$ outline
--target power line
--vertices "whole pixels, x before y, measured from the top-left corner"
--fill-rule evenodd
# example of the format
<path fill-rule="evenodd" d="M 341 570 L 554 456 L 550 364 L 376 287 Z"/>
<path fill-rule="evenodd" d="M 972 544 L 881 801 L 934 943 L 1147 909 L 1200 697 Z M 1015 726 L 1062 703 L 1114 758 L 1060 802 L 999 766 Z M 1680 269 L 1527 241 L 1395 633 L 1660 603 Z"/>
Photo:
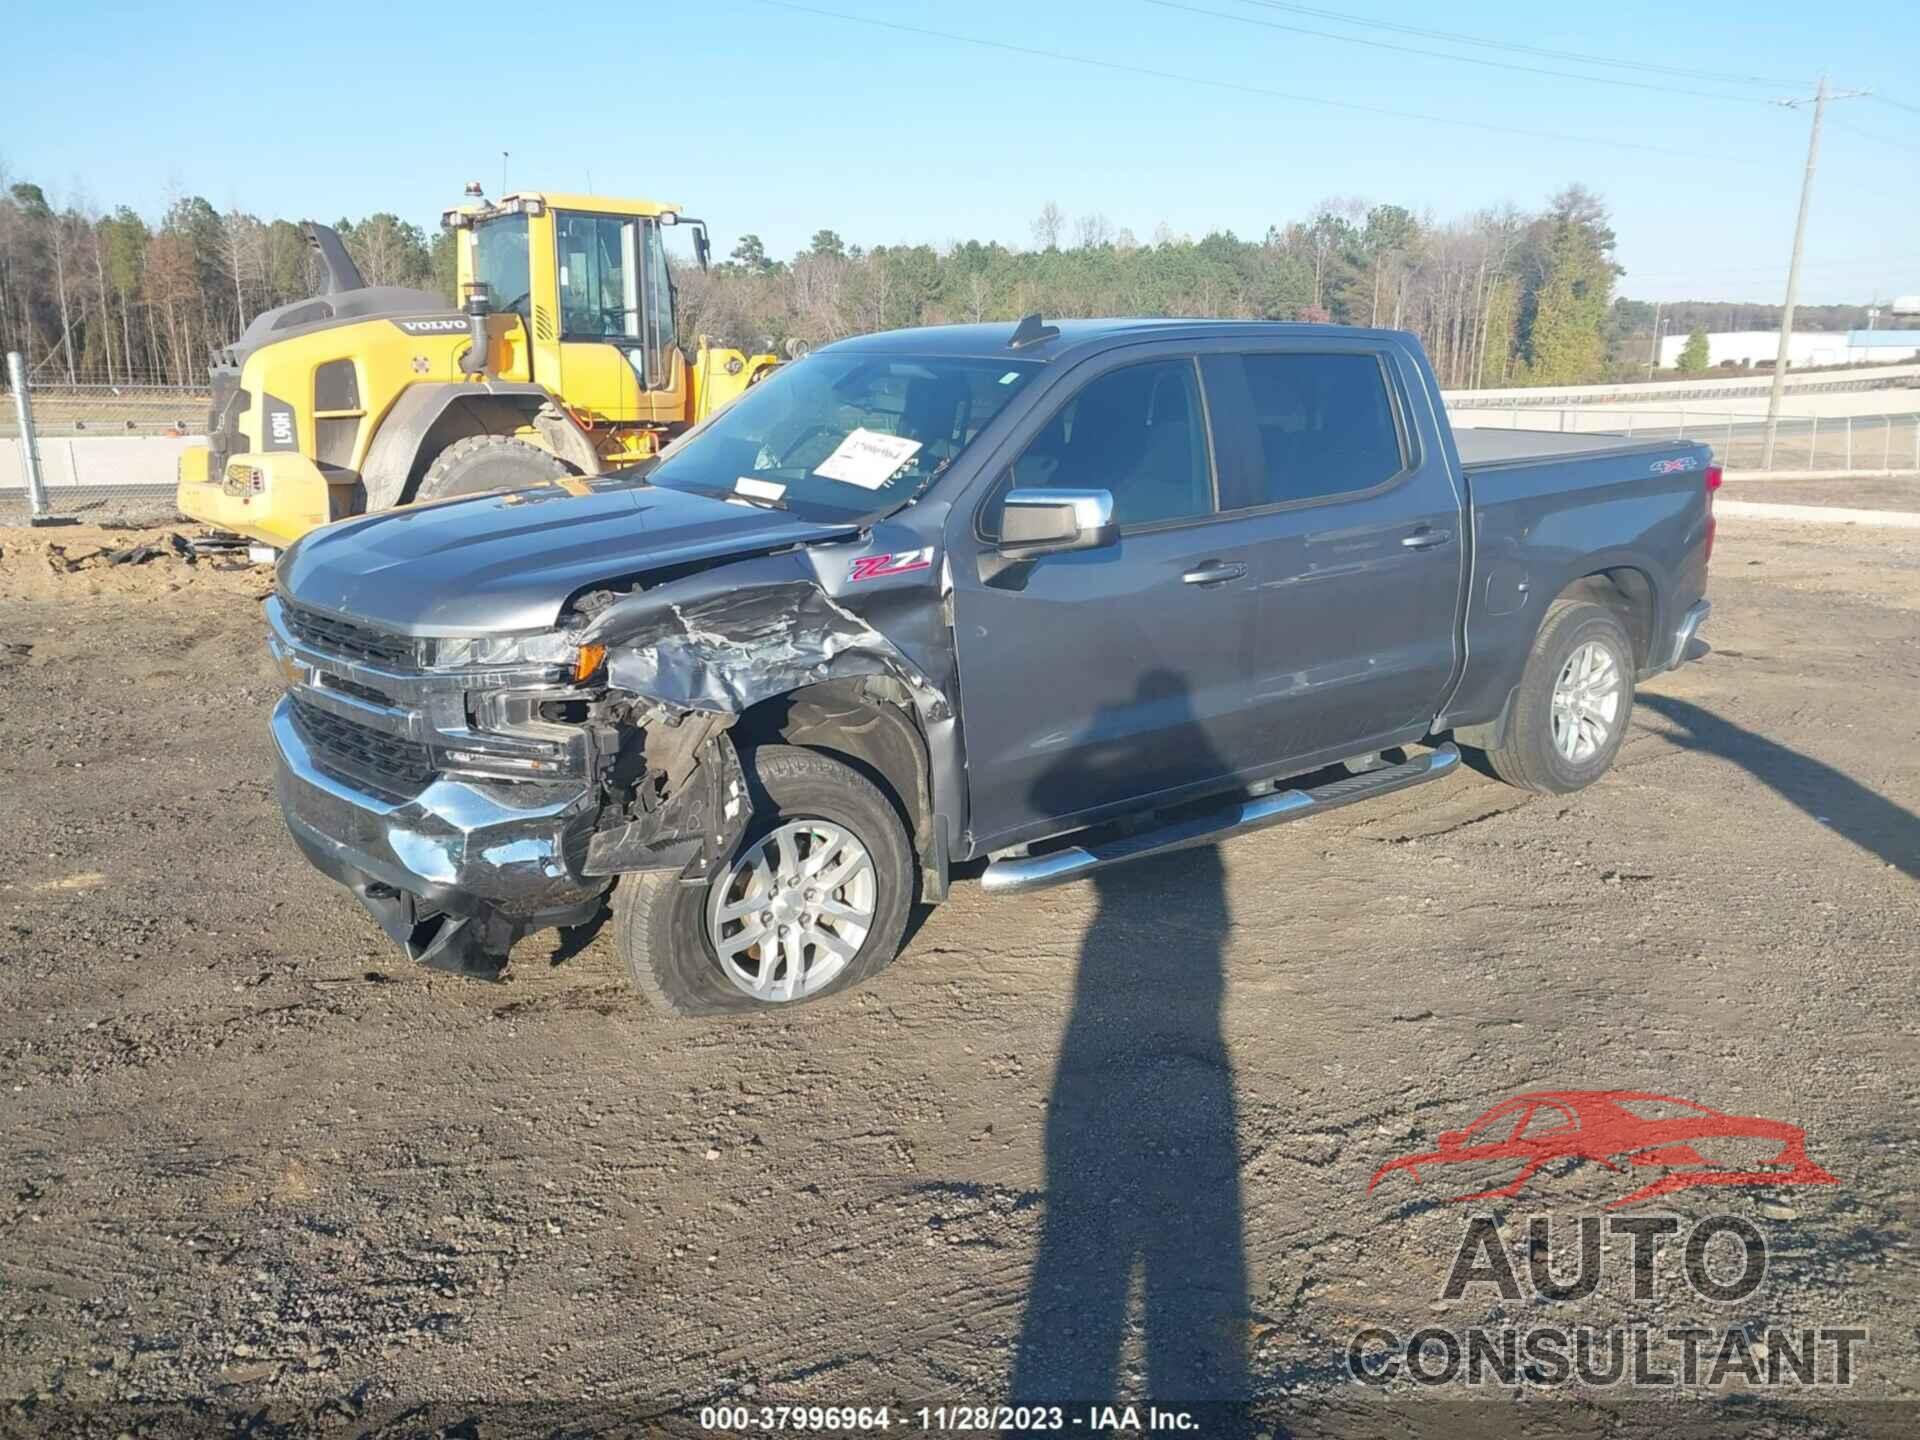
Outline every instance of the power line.
<path fill-rule="evenodd" d="M 1829 119 L 1828 123 L 1848 132 L 1879 143 L 1915 153 L 1920 153 L 1920 146 L 1904 141 L 1881 135 L 1872 130 L 1853 125 L 1838 119 Z"/>
<path fill-rule="evenodd" d="M 1311 105 L 1528 138 L 1685 158 L 1703 157 L 1663 147 L 1589 136 L 1570 135 L 1402 110 L 1271 89 L 1207 76 L 1197 76 L 940 30 L 872 17 L 844 13 L 786 0 L 754 0 L 759 4 L 792 12 L 963 44 L 1114 72 Z"/>
<path fill-rule="evenodd" d="M 1342 43 L 1468 65 L 1652 92 L 1670 96 L 1676 94 L 1674 85 L 1592 75 L 1471 56 L 1457 55 L 1379 40 L 1375 40 L 1205 9 L 1169 0 L 1146 0 L 1150 5 L 1271 30 L 1331 40 Z M 1758 96 L 1739 96 L 1692 90 L 1691 94 L 1698 98 L 1721 100 L 1742 104 L 1767 104 Z"/>
<path fill-rule="evenodd" d="M 1657 64 L 1645 60 L 1603 56 L 1534 46 L 1459 33 L 1393 23 L 1331 10 L 1277 0 L 1239 0 L 1239 3 L 1339 22 L 1362 28 L 1388 31 L 1424 38 L 1551 59 L 1694 79 L 1778 88 L 1798 83 L 1781 79 Z"/>
<path fill-rule="evenodd" d="M 1920 115 L 1920 107 L 1897 100 L 1883 94 L 1876 93 L 1873 97 L 1881 102 L 1901 110 Z"/>

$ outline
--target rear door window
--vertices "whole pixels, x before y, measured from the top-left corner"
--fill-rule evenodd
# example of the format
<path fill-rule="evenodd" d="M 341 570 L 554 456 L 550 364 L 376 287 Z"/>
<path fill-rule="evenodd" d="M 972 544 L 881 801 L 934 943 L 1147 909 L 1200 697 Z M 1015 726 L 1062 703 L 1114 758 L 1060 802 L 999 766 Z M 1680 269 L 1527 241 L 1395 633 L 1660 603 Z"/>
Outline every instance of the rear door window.
<path fill-rule="evenodd" d="M 1251 434 L 1246 464 L 1234 467 L 1232 493 L 1222 493 L 1223 509 L 1330 500 L 1383 486 L 1408 466 L 1404 434 L 1384 370 L 1377 356 L 1365 353 L 1291 352 L 1208 358 L 1207 383 L 1231 390 Z"/>

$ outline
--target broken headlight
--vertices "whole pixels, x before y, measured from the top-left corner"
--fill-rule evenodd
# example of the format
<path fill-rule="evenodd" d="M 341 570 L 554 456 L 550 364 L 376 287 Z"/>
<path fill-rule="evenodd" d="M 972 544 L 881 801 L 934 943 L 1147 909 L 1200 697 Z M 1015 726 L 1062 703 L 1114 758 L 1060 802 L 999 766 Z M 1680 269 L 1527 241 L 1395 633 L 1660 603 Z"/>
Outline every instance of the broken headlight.
<path fill-rule="evenodd" d="M 545 666 L 563 667 L 570 673 L 578 660 L 580 647 L 574 635 L 564 629 L 538 632 L 465 638 L 440 638 L 432 641 L 427 663 L 432 670 L 494 669 Z"/>
<path fill-rule="evenodd" d="M 566 699 L 577 692 L 545 687 L 536 690 L 472 689 L 465 695 L 466 733 L 449 733 L 434 749 L 435 767 L 448 774 L 507 779 L 557 779 L 584 776 L 589 770 L 592 740 L 586 726 L 553 718 L 563 712 Z"/>

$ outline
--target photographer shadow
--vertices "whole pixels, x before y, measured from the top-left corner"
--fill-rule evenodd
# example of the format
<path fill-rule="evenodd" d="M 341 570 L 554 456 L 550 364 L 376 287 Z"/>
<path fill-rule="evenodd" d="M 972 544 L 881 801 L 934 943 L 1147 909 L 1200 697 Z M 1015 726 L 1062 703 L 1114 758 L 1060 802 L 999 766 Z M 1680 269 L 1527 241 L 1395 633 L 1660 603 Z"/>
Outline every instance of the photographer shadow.
<path fill-rule="evenodd" d="M 1072 1006 L 1047 1107 L 1045 1218 L 1013 1369 L 1014 1403 L 1106 1402 L 1135 1389 L 1156 1402 L 1244 1400 L 1249 1387 L 1246 1341 L 1249 1307 L 1243 1239 L 1234 1076 L 1222 1032 L 1224 942 L 1230 923 L 1222 860 L 1211 845 L 1095 872 L 1096 912 L 1081 941 Z M 1141 703 L 1179 706 L 1184 715 L 1167 739 L 1190 773 L 1219 773 L 1214 753 L 1179 677 L 1161 670 L 1141 681 Z M 1035 782 L 1034 801 L 1042 813 L 1070 813 L 1085 806 L 1090 776 L 1082 750 Z M 1145 1385 L 1118 1382 L 1136 1276 Z"/>

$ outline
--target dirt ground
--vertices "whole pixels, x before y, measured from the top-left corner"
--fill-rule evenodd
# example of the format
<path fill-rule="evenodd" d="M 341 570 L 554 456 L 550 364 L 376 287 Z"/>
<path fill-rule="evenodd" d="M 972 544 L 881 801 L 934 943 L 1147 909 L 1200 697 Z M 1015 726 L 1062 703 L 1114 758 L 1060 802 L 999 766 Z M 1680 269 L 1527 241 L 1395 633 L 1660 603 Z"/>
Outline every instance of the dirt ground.
<path fill-rule="evenodd" d="M 1525 797 L 1477 774 L 1046 893 L 993 900 L 964 879 L 878 980 L 834 1002 L 755 1022 L 676 1023 L 642 1008 L 604 935 L 530 939 L 497 987 L 419 972 L 288 841 L 273 801 L 264 717 L 277 693 L 256 614 L 267 571 L 91 556 L 167 533 L 0 531 L 0 792 L 10 860 L 0 887 L 0 1422 L 25 1434 L 90 1415 L 132 1431 L 132 1402 L 181 1401 L 246 1433 L 373 1433 L 375 1417 L 430 1403 L 478 1436 L 553 1406 L 692 1427 L 703 1405 L 946 1403 L 1252 1394 L 1268 1407 L 1261 1433 L 1375 1433 L 1470 1394 L 1504 1415 L 1568 1395 L 1607 1406 L 1618 1388 L 1353 1382 L 1346 1351 L 1362 1327 L 1697 1324 L 1761 1341 L 1767 1327 L 1862 1326 L 1850 1396 L 1910 1434 L 1920 1416 L 1920 1161 L 1920 542 L 1900 533 L 1723 522 L 1712 582 L 1711 656 L 1647 685 L 1616 771 L 1578 797 Z M 1689 1188 L 1621 1212 L 1601 1208 L 1662 1172 L 1557 1162 L 1510 1200 L 1438 1204 L 1468 1187 L 1443 1167 L 1367 1185 L 1376 1170 L 1525 1090 L 1649 1090 L 1796 1125 L 1835 1185 Z M 1524 1278 L 1529 1217 L 1550 1216 L 1555 1267 L 1574 1266 L 1580 1217 L 1651 1212 L 1750 1221 L 1769 1251 L 1764 1283 L 1738 1303 L 1709 1303 L 1684 1288 L 1677 1242 L 1661 1252 L 1653 1299 L 1635 1300 L 1625 1236 L 1607 1236 L 1600 1284 L 1586 1299 L 1503 1298 L 1489 1282 L 1442 1295 L 1472 1213 L 1493 1213 Z M 1809 1391 L 1765 1392 L 1735 1377 L 1651 1390 L 1690 1418 L 1794 1428 Z"/>
<path fill-rule="evenodd" d="M 1776 479 L 1760 476 L 1726 482 L 1721 492 L 1726 498 L 1764 503 L 1831 505 L 1848 508 L 1900 511 L 1920 511 L 1920 476 L 1864 477 L 1835 477 L 1812 479 Z"/>

